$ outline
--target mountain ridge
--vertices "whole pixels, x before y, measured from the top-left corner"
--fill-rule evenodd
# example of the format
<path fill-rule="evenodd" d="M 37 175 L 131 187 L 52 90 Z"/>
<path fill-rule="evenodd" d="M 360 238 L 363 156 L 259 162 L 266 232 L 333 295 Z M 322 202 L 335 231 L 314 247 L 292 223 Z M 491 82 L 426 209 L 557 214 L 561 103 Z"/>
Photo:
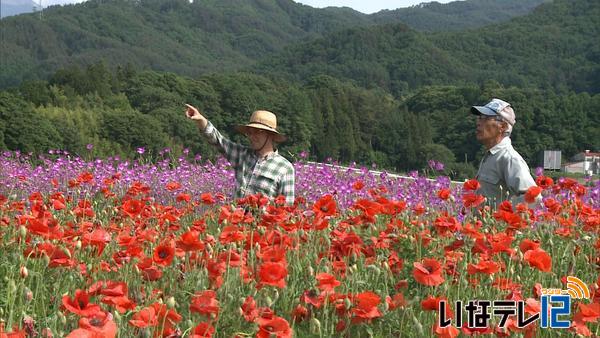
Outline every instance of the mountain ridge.
<path fill-rule="evenodd" d="M 111 65 L 129 63 L 141 67 L 193 76 L 214 72 L 236 71 L 247 67 L 287 46 L 348 28 L 365 27 L 376 25 L 374 18 L 347 8 L 317 9 L 288 0 L 265 0 L 225 1 L 204 0 L 191 3 L 186 0 L 146 0 L 138 1 L 116 0 L 92 0 L 79 4 L 45 8 L 43 19 L 30 14 L 4 18 L 0 22 L 5 32 L 2 37 L 2 65 L 4 70 L 0 75 L 0 88 L 17 85 L 23 80 L 48 77 L 56 70 L 71 64 L 83 66 L 104 59 Z M 542 2 L 546 0 L 527 0 Z"/>

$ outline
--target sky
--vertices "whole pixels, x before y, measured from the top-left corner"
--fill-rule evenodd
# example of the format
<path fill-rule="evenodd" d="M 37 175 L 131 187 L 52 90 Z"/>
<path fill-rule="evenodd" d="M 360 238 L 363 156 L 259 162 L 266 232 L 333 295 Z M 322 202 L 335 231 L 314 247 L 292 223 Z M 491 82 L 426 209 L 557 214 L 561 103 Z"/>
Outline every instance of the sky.
<path fill-rule="evenodd" d="M 430 2 L 434 0 L 294 0 L 294 1 L 315 7 L 320 8 L 331 6 L 344 7 L 350 7 L 358 11 L 369 14 L 385 9 L 393 10 L 394 9 L 407 7 L 424 2 Z M 78 3 L 85 0 L 41 0 L 44 7 L 57 4 Z M 437 2 L 446 3 L 453 1 L 454 0 L 437 0 Z M 38 4 L 40 0 L 34 0 Z"/>

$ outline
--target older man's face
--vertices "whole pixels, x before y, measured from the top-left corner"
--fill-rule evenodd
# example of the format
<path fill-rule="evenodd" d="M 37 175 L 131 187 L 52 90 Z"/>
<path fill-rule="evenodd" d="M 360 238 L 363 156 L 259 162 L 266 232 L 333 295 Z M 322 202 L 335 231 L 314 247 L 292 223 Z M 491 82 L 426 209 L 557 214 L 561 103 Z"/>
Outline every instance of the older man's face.
<path fill-rule="evenodd" d="M 484 144 L 487 144 L 491 142 L 500 138 L 504 130 L 503 122 L 496 117 L 483 115 L 478 115 L 476 125 L 476 137 L 478 141 Z"/>
<path fill-rule="evenodd" d="M 269 136 L 269 132 L 262 130 L 254 128 L 247 128 L 249 129 L 245 132 L 250 142 L 250 145 L 252 149 L 257 151 L 261 149 L 265 144 Z"/>

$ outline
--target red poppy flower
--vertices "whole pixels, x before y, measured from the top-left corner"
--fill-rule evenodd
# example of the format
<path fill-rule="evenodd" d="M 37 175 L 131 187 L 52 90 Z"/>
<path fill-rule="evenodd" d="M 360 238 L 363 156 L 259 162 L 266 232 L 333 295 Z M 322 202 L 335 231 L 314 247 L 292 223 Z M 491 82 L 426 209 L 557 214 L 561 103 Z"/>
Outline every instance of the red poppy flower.
<path fill-rule="evenodd" d="M 211 205 L 215 203 L 215 199 L 213 197 L 211 193 L 203 193 L 200 195 L 200 199 L 202 203 L 207 205 Z"/>
<path fill-rule="evenodd" d="M 91 182 L 94 178 L 93 174 L 89 172 L 83 172 L 78 176 L 77 181 L 80 183 L 87 183 Z"/>
<path fill-rule="evenodd" d="M 575 314 L 574 319 L 575 321 L 596 323 L 600 316 L 600 303 L 592 303 L 590 304 L 578 303 L 579 311 Z"/>
<path fill-rule="evenodd" d="M 467 268 L 467 272 L 469 275 L 473 275 L 477 273 L 488 274 L 493 274 L 499 271 L 501 269 L 500 268 L 499 264 L 493 261 L 485 260 L 481 260 L 477 265 L 473 264 L 468 264 Z"/>
<path fill-rule="evenodd" d="M 382 316 L 382 314 L 378 307 L 381 301 L 380 296 L 370 291 L 366 291 L 358 294 L 353 297 L 354 306 L 352 309 L 352 314 L 355 316 L 351 319 L 353 323 L 357 323 L 365 321 L 369 321 Z"/>
<path fill-rule="evenodd" d="M 434 225 L 439 235 L 443 237 L 449 235 L 454 232 L 461 230 L 461 225 L 456 218 L 449 216 L 440 216 L 434 221 Z"/>
<path fill-rule="evenodd" d="M 176 201 L 179 202 L 186 202 L 186 203 L 190 202 L 191 198 L 191 195 L 187 193 L 181 193 L 176 196 Z"/>
<path fill-rule="evenodd" d="M 263 262 L 269 262 L 280 263 L 284 265 L 287 265 L 286 257 L 287 251 L 284 247 L 276 247 L 270 246 L 261 251 L 256 254 Z"/>
<path fill-rule="evenodd" d="M 386 302 L 388 305 L 389 310 L 392 311 L 398 308 L 402 308 L 406 306 L 408 304 L 404 297 L 403 293 L 398 293 L 391 297 L 389 296 L 386 297 Z"/>
<path fill-rule="evenodd" d="M 218 256 L 218 260 L 225 263 L 226 264 L 231 267 L 240 267 L 244 264 L 244 260 L 242 256 L 238 253 L 232 249 L 221 252 Z"/>
<path fill-rule="evenodd" d="M 105 230 L 101 228 L 96 228 L 93 232 L 84 234 L 82 237 L 82 244 L 86 245 L 95 246 L 97 249 L 97 256 L 101 255 L 106 245 L 106 244 L 110 243 L 111 239 L 111 234 Z"/>
<path fill-rule="evenodd" d="M 258 311 L 256 307 L 256 303 L 253 297 L 252 296 L 248 296 L 245 300 L 241 307 L 242 313 L 243 316 L 245 320 L 249 322 L 253 322 L 258 316 Z"/>
<path fill-rule="evenodd" d="M 79 321 L 79 328 L 71 332 L 66 338 L 112 338 L 116 337 L 117 330 L 117 326 L 112 319 L 111 313 L 99 312 L 87 318 L 81 318 Z"/>
<path fill-rule="evenodd" d="M 445 338 L 454 338 L 459 336 L 460 332 L 460 330 L 455 327 L 451 325 L 444 328 L 439 327 L 437 320 L 433 328 L 433 332 L 438 336 L 436 337 Z"/>
<path fill-rule="evenodd" d="M 363 189 L 365 185 L 363 181 L 356 181 L 352 184 L 352 188 L 357 191 L 359 191 Z"/>
<path fill-rule="evenodd" d="M 67 295 L 63 296 L 62 301 L 63 306 L 70 312 L 85 317 L 90 316 L 97 313 L 101 311 L 101 309 L 99 305 L 89 303 L 89 297 L 88 293 L 83 290 L 78 289 L 75 291 L 75 295 L 72 299 Z"/>
<path fill-rule="evenodd" d="M 176 242 L 177 248 L 187 252 L 200 250 L 204 250 L 205 246 L 203 242 L 199 238 L 199 231 L 189 231 L 182 234 L 180 238 Z"/>
<path fill-rule="evenodd" d="M 327 273 L 318 273 L 316 276 L 316 281 L 317 279 L 318 283 L 317 287 L 322 291 L 329 292 L 333 292 L 334 288 L 342 284 L 332 275 Z"/>
<path fill-rule="evenodd" d="M 524 259 L 528 262 L 530 266 L 534 267 L 544 272 L 550 272 L 552 267 L 552 260 L 549 254 L 541 248 L 529 250 L 524 254 Z"/>
<path fill-rule="evenodd" d="M 525 239 L 520 243 L 519 247 L 522 253 L 523 252 L 524 253 L 528 251 L 529 250 L 534 250 L 540 247 L 540 242 L 537 240 L 534 241 L 529 239 Z"/>
<path fill-rule="evenodd" d="M 442 266 L 437 260 L 433 259 L 424 259 L 422 263 L 414 262 L 413 276 L 418 283 L 429 286 L 435 286 L 439 285 L 445 281 L 444 277 L 442 275 Z"/>
<path fill-rule="evenodd" d="M 300 304 L 296 306 L 292 312 L 291 317 L 292 315 L 292 321 L 295 323 L 299 323 L 306 320 L 311 317 L 310 316 L 310 311 L 304 306 Z"/>
<path fill-rule="evenodd" d="M 223 244 L 238 242 L 245 240 L 246 236 L 241 230 L 243 230 L 237 226 L 233 225 L 231 225 L 223 228 L 221 233 L 219 237 L 219 241 Z"/>
<path fill-rule="evenodd" d="M 462 199 L 464 207 L 468 208 L 472 207 L 476 207 L 483 203 L 485 199 L 483 195 L 473 194 L 474 193 L 470 193 L 463 195 Z"/>
<path fill-rule="evenodd" d="M 173 181 L 166 184 L 166 189 L 169 191 L 175 191 L 180 189 L 181 188 L 181 184 L 178 182 Z"/>
<path fill-rule="evenodd" d="M 328 194 L 320 198 L 314 205 L 312 209 L 317 217 L 321 218 L 322 217 L 335 215 L 337 211 L 337 206 L 335 201 L 332 195 Z"/>
<path fill-rule="evenodd" d="M 540 194 L 542 190 L 543 189 L 538 186 L 531 186 L 527 191 L 524 196 L 525 201 L 528 203 L 533 203 L 535 202 L 538 195 L 540 195 Z"/>
<path fill-rule="evenodd" d="M 221 286 L 223 282 L 223 275 L 226 270 L 226 263 L 214 260 L 208 260 L 207 265 L 208 276 L 210 281 L 213 288 L 217 288 Z"/>
<path fill-rule="evenodd" d="M 441 199 L 444 200 L 447 200 L 450 196 L 451 192 L 450 189 L 441 189 L 437 192 L 437 196 Z"/>
<path fill-rule="evenodd" d="M 536 179 L 536 184 L 540 187 L 544 189 L 546 189 L 552 186 L 554 183 L 552 178 L 544 176 L 538 176 Z"/>
<path fill-rule="evenodd" d="M 475 179 L 471 179 L 466 181 L 465 182 L 463 185 L 463 189 L 469 191 L 475 191 L 479 189 L 480 187 L 480 183 Z"/>
<path fill-rule="evenodd" d="M 207 290 L 200 292 L 198 292 L 191 298 L 190 311 L 193 312 L 208 316 L 217 316 L 219 312 L 219 303 L 216 297 L 216 292 L 212 290 Z"/>
<path fill-rule="evenodd" d="M 266 262 L 261 265 L 259 273 L 260 282 L 260 286 L 267 285 L 271 285 L 280 288 L 284 288 L 286 285 L 285 277 L 286 278 L 288 274 L 288 269 L 282 264 L 278 263 Z"/>
<path fill-rule="evenodd" d="M 215 328 L 209 323 L 205 322 L 200 322 L 194 329 L 190 338 L 208 338 L 212 337 L 215 332 Z"/>
<path fill-rule="evenodd" d="M 449 303 L 446 297 L 435 297 L 431 295 L 428 296 L 428 297 L 421 302 L 421 308 L 426 311 L 439 311 L 441 301 L 445 301 L 446 303 L 446 317 L 449 318 L 453 316 L 453 312 Z"/>
<path fill-rule="evenodd" d="M 129 299 L 127 295 L 122 295 L 118 296 L 103 296 L 101 302 L 107 304 L 114 307 L 119 313 L 124 313 L 129 310 L 133 310 L 136 308 L 136 304 L 133 300 Z"/>
<path fill-rule="evenodd" d="M 262 318 L 258 318 L 257 322 L 259 326 L 259 330 L 257 333 L 257 338 L 292 338 L 292 331 L 290 327 L 288 322 L 283 318 L 276 316 L 272 316 L 274 317 L 270 319 Z"/>
<path fill-rule="evenodd" d="M 157 266 L 153 265 L 152 258 L 149 257 L 142 260 L 142 261 L 137 264 L 137 266 L 141 271 L 143 278 L 148 281 L 154 281 L 160 279 L 162 276 L 162 272 Z"/>
<path fill-rule="evenodd" d="M 155 308 L 151 307 L 146 307 L 139 311 L 135 313 L 129 321 L 130 324 L 136 327 L 140 328 L 153 327 L 158 324 L 158 319 Z"/>
<path fill-rule="evenodd" d="M 158 246 L 154 249 L 153 255 L 153 259 L 154 263 L 159 264 L 157 265 L 167 266 L 171 264 L 174 258 L 175 254 L 175 250 L 174 246 L 169 243 L 165 243 Z"/>
<path fill-rule="evenodd" d="M 404 262 L 398 255 L 395 251 L 392 251 L 388 258 L 387 262 L 389 267 L 392 272 L 396 274 L 400 273 L 404 265 Z"/>
<path fill-rule="evenodd" d="M 123 203 L 123 204 L 121 208 L 125 214 L 132 218 L 134 218 L 139 215 L 142 211 L 144 206 L 144 203 L 139 200 L 131 199 L 130 199 Z"/>

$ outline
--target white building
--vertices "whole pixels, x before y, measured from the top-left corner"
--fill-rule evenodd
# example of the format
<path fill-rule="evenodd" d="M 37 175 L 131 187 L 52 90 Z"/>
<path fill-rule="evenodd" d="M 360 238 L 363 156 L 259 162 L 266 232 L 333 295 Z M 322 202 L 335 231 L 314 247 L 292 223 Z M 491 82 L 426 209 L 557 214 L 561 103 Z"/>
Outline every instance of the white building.
<path fill-rule="evenodd" d="M 561 170 L 568 173 L 580 173 L 590 175 L 594 174 L 596 175 L 600 174 L 600 152 L 592 152 L 588 150 L 577 154 L 571 158 L 571 162 L 564 164 Z"/>

